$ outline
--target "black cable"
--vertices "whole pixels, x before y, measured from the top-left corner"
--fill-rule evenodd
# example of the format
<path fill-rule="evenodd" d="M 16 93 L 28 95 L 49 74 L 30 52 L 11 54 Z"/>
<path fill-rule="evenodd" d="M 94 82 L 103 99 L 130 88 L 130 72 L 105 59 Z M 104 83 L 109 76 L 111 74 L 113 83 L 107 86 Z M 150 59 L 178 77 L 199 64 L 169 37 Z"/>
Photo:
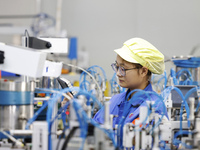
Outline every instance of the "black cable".
<path fill-rule="evenodd" d="M 62 138 L 64 137 L 65 133 L 65 128 L 63 128 L 63 133 L 62 131 L 61 137 L 60 137 L 56 147 L 56 150 L 60 149 L 59 148 L 60 143 Z"/>
<path fill-rule="evenodd" d="M 65 150 L 66 149 L 68 144 L 70 140 L 73 136 L 77 128 L 78 130 L 78 127 L 73 127 L 69 134 L 66 138 L 62 147 L 61 150 Z"/>
<path fill-rule="evenodd" d="M 25 38 L 24 41 L 25 39 L 24 44 L 25 47 L 29 47 L 29 34 L 27 29 L 25 29 L 25 33 L 24 34 Z"/>
<path fill-rule="evenodd" d="M 27 28 L 25 31 L 25 36 L 28 37 L 29 37 L 29 34 Z"/>
<path fill-rule="evenodd" d="M 88 127 L 88 131 L 87 136 L 93 136 L 94 134 L 94 126 L 91 124 L 89 124 Z M 59 150 L 59 146 L 62 138 L 64 137 L 65 133 L 65 127 L 63 130 L 63 133 L 62 133 L 60 138 L 57 144 L 56 149 L 57 150 Z M 69 135 L 68 134 L 68 136 L 69 136 Z"/>

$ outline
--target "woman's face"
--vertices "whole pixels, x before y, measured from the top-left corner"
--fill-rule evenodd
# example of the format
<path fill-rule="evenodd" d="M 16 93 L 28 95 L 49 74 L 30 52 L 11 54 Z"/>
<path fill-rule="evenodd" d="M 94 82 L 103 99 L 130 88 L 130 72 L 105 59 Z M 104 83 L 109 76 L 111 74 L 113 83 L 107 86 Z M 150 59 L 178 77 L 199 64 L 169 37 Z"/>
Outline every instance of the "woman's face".
<path fill-rule="evenodd" d="M 132 70 L 126 70 L 125 73 L 126 73 L 125 76 L 122 76 L 118 68 L 117 74 L 120 86 L 126 88 L 130 88 L 131 90 L 136 89 L 144 89 L 146 86 L 148 81 L 146 79 L 146 75 L 148 71 L 148 69 L 144 67 L 135 69 L 131 69 L 132 68 L 136 68 L 135 64 L 128 62 L 123 59 L 118 55 L 117 54 L 116 65 L 119 67 L 123 67 L 125 69 L 130 69 Z"/>

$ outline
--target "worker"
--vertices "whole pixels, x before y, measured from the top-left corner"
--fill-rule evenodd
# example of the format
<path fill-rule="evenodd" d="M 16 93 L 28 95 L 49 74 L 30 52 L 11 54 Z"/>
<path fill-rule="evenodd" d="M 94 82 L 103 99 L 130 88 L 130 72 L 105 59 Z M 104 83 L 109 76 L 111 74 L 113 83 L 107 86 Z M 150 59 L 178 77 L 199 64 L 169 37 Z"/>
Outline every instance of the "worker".
<path fill-rule="evenodd" d="M 113 96 L 110 100 L 110 114 L 117 116 L 113 120 L 113 127 L 120 122 L 124 111 L 129 111 L 125 119 L 124 124 L 134 122 L 139 116 L 139 111 L 141 106 L 147 105 L 145 100 L 149 99 L 145 94 L 141 96 L 135 100 L 131 101 L 132 103 L 130 108 L 124 108 L 129 100 L 133 97 L 134 93 L 131 94 L 130 97 L 127 97 L 129 93 L 133 90 L 138 89 L 146 91 L 154 92 L 152 88 L 151 81 L 150 83 L 152 73 L 157 74 L 162 74 L 165 69 L 164 61 L 164 57 L 162 53 L 156 48 L 146 40 L 139 38 L 132 38 L 124 43 L 122 48 L 113 51 L 117 52 L 116 62 L 111 65 L 113 69 L 116 73 L 119 81 L 119 85 L 122 87 L 127 88 L 127 91 Z M 104 107 L 97 112 L 93 118 L 97 123 L 103 124 L 104 120 Z M 160 100 L 160 103 L 156 103 L 155 111 L 159 114 L 164 114 L 168 119 L 166 108 Z M 155 94 L 151 94 L 150 97 L 153 102 L 159 99 Z"/>
<path fill-rule="evenodd" d="M 162 74 L 165 69 L 164 61 L 164 57 L 162 53 L 156 48 L 146 40 L 139 38 L 132 38 L 124 43 L 123 47 L 114 51 L 117 53 L 116 62 L 111 65 L 113 69 L 116 73 L 118 77 L 119 83 L 120 86 L 128 89 L 126 92 L 114 95 L 110 101 L 110 114 L 117 116 L 113 120 L 113 127 L 119 123 L 125 109 L 129 109 L 129 112 L 124 122 L 125 124 L 132 122 L 134 123 L 135 119 L 138 119 L 140 107 L 146 105 L 146 100 L 150 98 L 144 95 L 143 95 L 132 103 L 132 107 L 128 108 L 124 108 L 126 100 L 130 100 L 134 93 L 132 93 L 130 97 L 127 98 L 128 94 L 133 90 L 138 89 L 146 91 L 154 92 L 152 88 L 151 81 L 150 83 L 152 73 L 157 74 Z M 104 107 L 98 111 L 92 119 L 99 123 L 103 125 L 104 119 Z M 168 118 L 166 107 L 163 108 L 163 103 L 159 102 L 161 103 L 156 103 L 156 107 L 155 109 L 156 113 L 163 114 Z M 152 101 L 159 100 L 157 96 L 151 93 L 150 97 Z M 65 98 L 62 103 L 63 106 L 66 103 L 67 99 Z M 72 99 L 73 97 L 69 92 L 68 94 Z"/>

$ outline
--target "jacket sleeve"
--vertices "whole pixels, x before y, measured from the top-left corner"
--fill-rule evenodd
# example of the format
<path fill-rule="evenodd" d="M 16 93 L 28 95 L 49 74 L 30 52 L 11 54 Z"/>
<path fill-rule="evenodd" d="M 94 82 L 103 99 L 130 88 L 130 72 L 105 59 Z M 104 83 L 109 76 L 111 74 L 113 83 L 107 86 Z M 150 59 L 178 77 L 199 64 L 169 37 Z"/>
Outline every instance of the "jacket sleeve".
<path fill-rule="evenodd" d="M 93 120 L 100 124 L 103 124 L 104 120 L 104 105 L 95 115 L 93 118 Z"/>
<path fill-rule="evenodd" d="M 100 124 L 103 124 L 104 122 L 104 105 L 95 115 L 93 118 L 93 120 Z M 111 110 L 115 104 L 115 101 L 118 94 L 116 95 L 114 95 L 110 100 L 110 113 L 111 111 Z"/>

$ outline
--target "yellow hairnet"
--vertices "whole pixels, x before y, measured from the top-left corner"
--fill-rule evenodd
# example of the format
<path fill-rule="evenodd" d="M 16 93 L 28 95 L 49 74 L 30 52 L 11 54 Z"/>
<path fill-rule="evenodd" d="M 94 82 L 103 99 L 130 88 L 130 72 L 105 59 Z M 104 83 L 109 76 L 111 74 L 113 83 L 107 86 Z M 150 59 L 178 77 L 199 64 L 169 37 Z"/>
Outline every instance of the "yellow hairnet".
<path fill-rule="evenodd" d="M 164 55 L 151 44 L 147 41 L 143 39 L 139 38 L 132 38 L 124 43 L 122 48 L 114 50 L 117 54 L 125 60 L 132 63 L 138 63 L 147 68 L 153 73 L 156 74 L 161 74 L 163 73 L 165 69 L 164 60 Z"/>

